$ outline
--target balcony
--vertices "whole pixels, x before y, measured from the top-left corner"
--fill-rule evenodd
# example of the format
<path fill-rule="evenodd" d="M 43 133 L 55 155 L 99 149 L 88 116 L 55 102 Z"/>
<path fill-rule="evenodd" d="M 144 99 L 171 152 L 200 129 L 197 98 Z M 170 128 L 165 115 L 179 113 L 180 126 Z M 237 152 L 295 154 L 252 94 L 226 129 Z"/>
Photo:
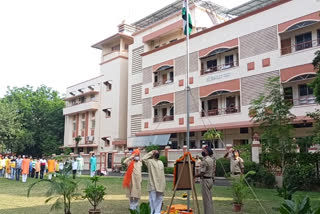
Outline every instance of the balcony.
<path fill-rule="evenodd" d="M 226 64 L 223 64 L 215 66 L 212 66 L 204 68 L 202 66 L 201 71 L 201 75 L 202 75 L 215 72 L 226 70 L 231 68 L 239 66 L 238 61 L 234 61 Z"/>
<path fill-rule="evenodd" d="M 216 108 L 205 111 L 207 110 L 203 110 L 201 113 L 202 118 L 203 117 L 214 116 L 221 115 L 232 114 L 241 112 L 240 111 L 240 106 L 236 106 L 234 107 L 220 108 Z"/>
<path fill-rule="evenodd" d="M 159 117 L 154 117 L 154 123 L 159 122 L 173 121 L 174 119 L 174 115 L 165 115 L 167 116 Z"/>
<path fill-rule="evenodd" d="M 156 87 L 163 85 L 169 84 L 174 82 L 174 75 L 173 66 L 163 66 L 158 69 L 158 70 L 154 72 L 154 78 L 153 76 L 154 83 L 153 81 L 153 86 Z"/>
<path fill-rule="evenodd" d="M 99 102 L 90 100 L 90 101 L 77 104 L 78 103 L 76 103 L 71 106 L 67 107 L 63 109 L 63 115 L 68 115 L 81 112 L 96 110 L 98 110 L 99 106 Z"/>
<path fill-rule="evenodd" d="M 126 50 L 121 51 L 117 50 L 115 51 L 113 51 L 109 53 L 103 55 L 102 58 L 102 62 L 106 62 L 120 56 L 124 57 L 128 57 L 128 51 Z"/>
<path fill-rule="evenodd" d="M 300 51 L 314 47 L 319 47 L 320 45 L 320 38 L 319 38 L 315 40 L 312 40 L 296 44 L 292 45 L 285 46 L 281 48 L 281 55 L 286 55 L 291 53 Z"/>

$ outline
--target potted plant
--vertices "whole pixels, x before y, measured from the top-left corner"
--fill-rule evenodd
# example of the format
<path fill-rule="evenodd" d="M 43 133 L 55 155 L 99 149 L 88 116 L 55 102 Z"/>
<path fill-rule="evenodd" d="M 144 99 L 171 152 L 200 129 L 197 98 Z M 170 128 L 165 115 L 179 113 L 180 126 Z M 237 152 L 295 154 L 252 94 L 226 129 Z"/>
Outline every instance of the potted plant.
<path fill-rule="evenodd" d="M 130 213 L 131 214 L 150 214 L 151 212 L 150 206 L 149 203 L 141 203 L 140 207 L 136 210 L 133 210 L 129 209 Z"/>
<path fill-rule="evenodd" d="M 89 214 L 100 214 L 102 210 L 98 209 L 97 210 L 97 206 L 104 200 L 104 197 L 106 193 L 105 190 L 107 189 L 102 185 L 97 185 L 97 184 L 99 177 L 95 176 L 91 178 L 90 177 L 91 183 L 85 189 L 83 198 L 88 199 L 89 202 L 93 207 L 94 208 L 89 210 Z"/>
<path fill-rule="evenodd" d="M 248 193 L 248 188 L 246 182 L 245 184 L 245 180 L 248 175 L 252 175 L 256 173 L 253 171 L 249 171 L 247 174 L 243 175 L 242 174 L 238 177 L 234 177 L 232 178 L 232 182 L 231 189 L 232 187 L 233 200 L 234 212 L 240 212 L 242 209 L 243 205 L 243 201 L 246 197 Z"/>

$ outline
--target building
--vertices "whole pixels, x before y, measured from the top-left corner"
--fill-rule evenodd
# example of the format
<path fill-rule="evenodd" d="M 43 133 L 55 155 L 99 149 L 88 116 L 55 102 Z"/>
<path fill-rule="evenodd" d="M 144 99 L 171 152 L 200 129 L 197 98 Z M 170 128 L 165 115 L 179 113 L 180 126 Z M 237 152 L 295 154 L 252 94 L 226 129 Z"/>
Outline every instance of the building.
<path fill-rule="evenodd" d="M 64 110 L 66 121 L 65 146 L 75 147 L 74 138 L 80 133 L 85 137 L 79 147 L 87 147 L 87 151 L 108 152 L 101 160 L 108 158 L 108 168 L 119 163 L 124 154 L 113 151 L 144 146 L 152 143 L 166 146 L 164 153 L 171 162 L 180 156 L 186 145 L 186 80 L 190 85 L 190 134 L 191 152 L 195 154 L 200 153 L 202 146 L 207 143 L 203 138 L 204 132 L 212 127 L 223 131 L 223 139 L 214 143 L 217 153 L 222 156 L 227 146 L 251 143 L 256 128 L 249 116 L 250 102 L 264 92 L 264 87 L 269 77 L 279 76 L 287 99 L 293 103 L 292 113 L 298 116 L 294 122 L 296 138 L 306 136 L 312 129 L 313 123 L 305 114 L 318 108 L 312 91 L 307 85 L 316 75 L 311 63 L 315 52 L 320 49 L 320 1 L 310 0 L 308 4 L 300 0 L 253 0 L 230 10 L 208 1 L 196 0 L 189 5 L 194 27 L 190 39 L 190 73 L 187 81 L 186 76 L 186 46 L 182 28 L 181 9 L 183 1 L 179 0 L 130 25 L 123 24 L 119 25 L 119 33 L 93 46 L 102 51 L 101 76 L 68 88 L 67 106 Z M 94 115 L 95 125 L 94 130 L 90 124 Z M 82 104 L 74 105 L 82 101 L 84 95 L 88 96 Z M 94 136 L 94 140 L 90 141 L 90 136 Z M 92 97 L 97 101 L 90 101 Z M 112 89 L 108 90 L 109 84 Z"/>

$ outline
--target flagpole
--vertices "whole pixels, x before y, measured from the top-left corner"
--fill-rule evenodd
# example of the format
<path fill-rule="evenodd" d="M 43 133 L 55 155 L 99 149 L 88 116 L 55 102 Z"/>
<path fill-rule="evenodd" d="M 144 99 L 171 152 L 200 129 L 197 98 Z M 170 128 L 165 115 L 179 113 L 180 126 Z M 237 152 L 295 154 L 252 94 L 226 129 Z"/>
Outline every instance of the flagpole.
<path fill-rule="evenodd" d="M 187 121 L 186 119 L 187 125 L 187 131 L 186 136 L 187 146 L 187 150 L 189 153 L 190 145 L 190 133 L 189 114 L 189 95 L 190 91 L 189 84 L 189 0 L 186 0 L 186 46 L 187 64 L 187 69 L 186 73 L 187 78 L 186 83 L 186 87 L 187 91 L 186 95 L 187 115 Z M 187 195 L 187 209 L 189 212 L 190 206 L 190 193 L 188 190 Z"/>

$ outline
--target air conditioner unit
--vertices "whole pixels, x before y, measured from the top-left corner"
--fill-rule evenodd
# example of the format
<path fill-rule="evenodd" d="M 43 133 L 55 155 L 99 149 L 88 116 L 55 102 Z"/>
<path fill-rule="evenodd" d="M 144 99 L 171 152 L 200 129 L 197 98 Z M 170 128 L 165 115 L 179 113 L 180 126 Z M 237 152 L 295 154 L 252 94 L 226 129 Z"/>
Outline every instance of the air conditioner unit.
<path fill-rule="evenodd" d="M 93 142 L 94 138 L 94 136 L 87 136 L 86 139 L 86 141 L 91 142 Z"/>

